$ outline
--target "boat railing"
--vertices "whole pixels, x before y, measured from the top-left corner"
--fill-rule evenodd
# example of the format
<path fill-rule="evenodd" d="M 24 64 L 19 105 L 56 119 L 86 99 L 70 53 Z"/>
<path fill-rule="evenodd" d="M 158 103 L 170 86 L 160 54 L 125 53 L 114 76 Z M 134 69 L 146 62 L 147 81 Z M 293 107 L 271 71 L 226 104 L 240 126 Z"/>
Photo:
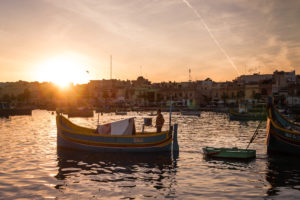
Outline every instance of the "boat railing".
<path fill-rule="evenodd" d="M 79 126 L 73 123 L 62 115 L 57 115 L 57 125 L 61 130 L 66 131 L 70 133 L 84 135 L 102 136 L 111 137 L 137 137 L 135 136 L 151 137 L 155 135 L 161 135 L 165 134 L 168 136 L 169 131 L 162 131 L 161 133 L 151 132 L 143 134 L 142 133 L 138 133 L 135 135 L 108 135 L 100 134 L 96 133 L 96 129 L 92 129 Z M 68 128 L 65 127 L 67 126 Z"/>
<path fill-rule="evenodd" d="M 278 121 L 276 118 L 274 119 L 273 111 L 274 111 L 271 107 L 269 110 L 269 116 L 268 116 L 270 121 L 272 125 L 273 126 L 277 129 L 284 132 L 294 134 L 300 135 L 300 132 L 297 130 L 293 130 L 292 128 L 286 127 L 285 127 L 279 122 Z"/>

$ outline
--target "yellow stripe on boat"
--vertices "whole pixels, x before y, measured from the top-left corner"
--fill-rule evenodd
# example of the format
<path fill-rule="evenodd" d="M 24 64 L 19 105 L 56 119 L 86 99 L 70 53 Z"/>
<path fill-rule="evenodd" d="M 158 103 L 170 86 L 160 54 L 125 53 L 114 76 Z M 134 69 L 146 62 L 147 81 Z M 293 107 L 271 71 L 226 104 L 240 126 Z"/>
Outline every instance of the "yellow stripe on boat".
<path fill-rule="evenodd" d="M 152 147 L 159 146 L 164 146 L 167 144 L 172 142 L 172 137 L 168 137 L 168 134 L 166 134 L 166 139 L 159 141 L 151 143 L 110 143 L 91 141 L 83 140 L 79 139 L 75 139 L 71 137 L 69 137 L 65 135 L 60 132 L 58 132 L 59 136 L 68 141 L 74 142 L 82 144 L 94 146 L 113 147 L 149 147 L 154 146 Z"/>
<path fill-rule="evenodd" d="M 279 126 L 274 122 L 271 109 L 269 109 L 269 117 L 268 117 L 274 127 L 282 131 L 287 132 L 293 134 L 300 135 L 300 132 L 294 131 L 287 129 L 284 128 Z"/>

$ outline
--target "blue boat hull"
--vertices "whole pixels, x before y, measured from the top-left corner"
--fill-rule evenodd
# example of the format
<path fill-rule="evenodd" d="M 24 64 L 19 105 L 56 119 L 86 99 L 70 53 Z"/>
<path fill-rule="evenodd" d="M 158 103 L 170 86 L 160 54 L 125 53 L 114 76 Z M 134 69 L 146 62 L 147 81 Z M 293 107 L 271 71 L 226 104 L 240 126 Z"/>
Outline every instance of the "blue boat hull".
<path fill-rule="evenodd" d="M 296 135 L 288 132 L 283 131 L 275 127 L 274 126 L 270 120 L 268 120 L 267 127 L 267 137 L 266 141 L 267 145 L 267 150 L 269 154 L 274 153 L 282 153 L 300 155 L 300 135 Z"/>
<path fill-rule="evenodd" d="M 269 154 L 274 153 L 280 153 L 289 154 L 300 155 L 300 134 L 299 129 L 300 129 L 299 125 L 296 124 L 290 121 L 280 114 L 280 113 L 277 109 L 272 103 L 269 107 L 269 110 L 267 124 L 267 139 L 266 137 L 267 150 Z"/>
<path fill-rule="evenodd" d="M 169 142 L 167 145 L 163 146 L 159 146 L 141 147 L 113 147 L 97 146 L 85 144 L 76 143 L 63 139 L 65 138 L 59 137 L 58 136 L 57 143 L 59 148 L 68 149 L 78 149 L 87 151 L 98 152 L 106 151 L 111 152 L 156 152 L 167 151 L 165 152 L 171 151 L 172 143 L 173 142 Z"/>

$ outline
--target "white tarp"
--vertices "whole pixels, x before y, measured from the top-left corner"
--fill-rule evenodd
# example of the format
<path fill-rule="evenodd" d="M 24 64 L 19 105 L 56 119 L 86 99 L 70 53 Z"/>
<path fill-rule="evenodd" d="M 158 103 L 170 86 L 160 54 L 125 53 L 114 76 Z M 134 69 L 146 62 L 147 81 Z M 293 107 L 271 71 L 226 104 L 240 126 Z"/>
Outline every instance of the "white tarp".
<path fill-rule="evenodd" d="M 135 134 L 135 131 L 134 118 L 130 118 L 126 119 L 110 123 L 101 125 L 98 125 L 97 130 L 99 134 L 114 135 L 130 135 Z"/>

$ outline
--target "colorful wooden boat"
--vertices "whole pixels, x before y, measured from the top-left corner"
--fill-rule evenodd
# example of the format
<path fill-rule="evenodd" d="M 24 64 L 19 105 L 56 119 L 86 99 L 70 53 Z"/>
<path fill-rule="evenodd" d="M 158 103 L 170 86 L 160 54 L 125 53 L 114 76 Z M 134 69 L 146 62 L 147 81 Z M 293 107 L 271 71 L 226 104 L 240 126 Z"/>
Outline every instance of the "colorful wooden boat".
<path fill-rule="evenodd" d="M 267 132 L 267 136 L 266 140 L 267 148 L 268 153 L 283 153 L 300 155 L 300 125 L 296 124 L 289 120 L 280 113 L 273 103 L 271 103 L 268 109 Z"/>
<path fill-rule="evenodd" d="M 177 124 L 174 124 L 174 126 L 170 126 L 170 130 L 159 133 L 154 132 L 152 133 L 136 133 L 129 135 L 111 135 L 101 134 L 97 133 L 96 129 L 92 129 L 79 126 L 73 123 L 63 116 L 59 114 L 56 116 L 57 132 L 57 146 L 60 147 L 70 149 L 78 149 L 90 151 L 114 151 L 137 152 L 143 152 L 172 151 L 178 151 L 179 149 L 177 138 Z"/>
<path fill-rule="evenodd" d="M 236 159 L 251 159 L 256 157 L 256 150 L 247 149 L 229 148 L 219 148 L 209 147 L 205 147 L 204 149 L 203 147 L 203 152 L 206 157 L 215 158 L 219 158 Z"/>
<path fill-rule="evenodd" d="M 232 110 L 229 110 L 229 114 L 230 120 L 265 120 L 267 119 L 267 115 L 266 112 L 251 112 L 239 113 Z"/>

